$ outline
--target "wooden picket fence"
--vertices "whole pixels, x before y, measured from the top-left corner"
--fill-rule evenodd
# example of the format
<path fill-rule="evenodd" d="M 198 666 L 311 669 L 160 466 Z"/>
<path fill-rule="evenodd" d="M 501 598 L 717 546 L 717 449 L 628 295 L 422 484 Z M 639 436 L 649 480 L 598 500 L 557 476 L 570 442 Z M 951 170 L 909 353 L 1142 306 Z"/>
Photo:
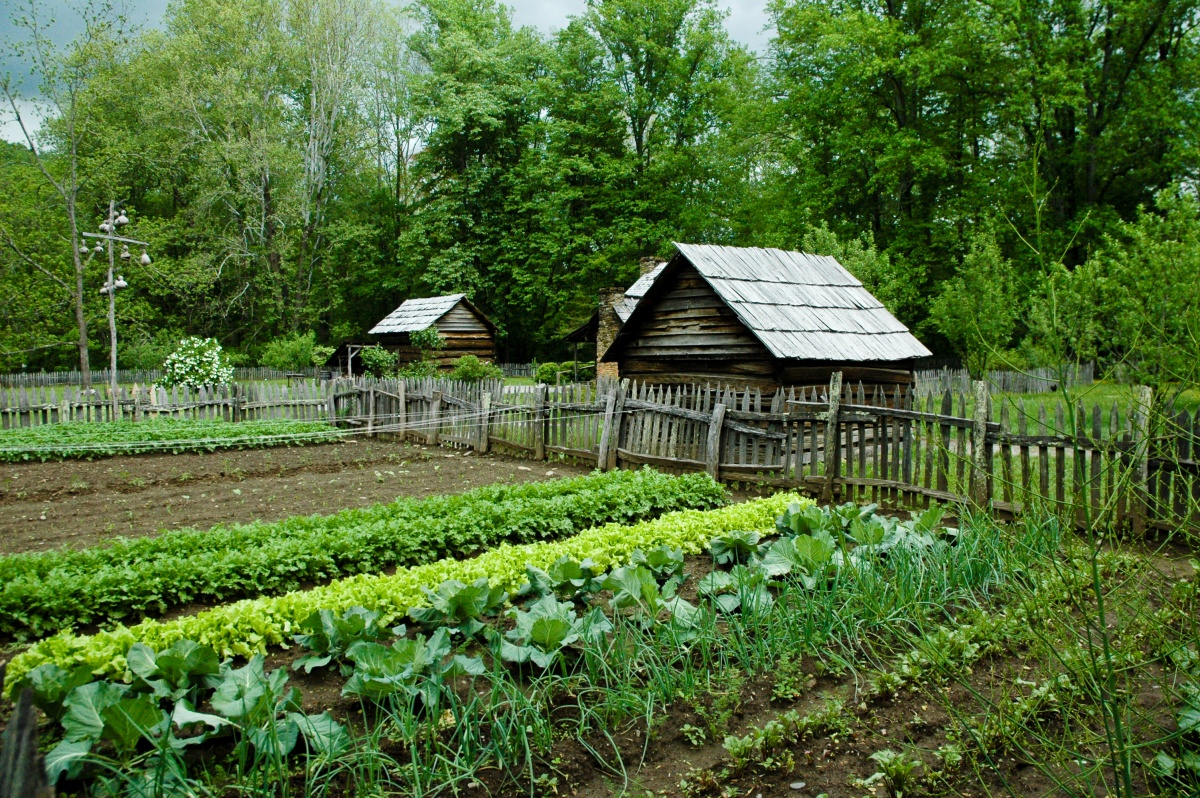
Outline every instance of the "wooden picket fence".
<path fill-rule="evenodd" d="M 828 388 L 783 390 L 771 395 L 724 386 L 660 386 L 607 382 L 506 391 L 500 383 L 455 384 L 444 380 L 344 384 L 337 396 L 338 417 L 345 423 L 426 443 L 486 451 L 493 447 L 538 460 L 564 459 L 605 469 L 651 465 L 670 472 L 704 471 L 727 482 L 800 490 L 828 501 L 871 501 L 895 508 L 922 508 L 933 502 L 967 503 L 1012 515 L 1039 504 L 1079 522 L 1143 529 L 1200 528 L 1200 415 L 1154 407 L 1152 391 L 1143 387 L 1128 406 L 1035 406 L 993 400 L 988 384 L 977 381 L 971 394 L 947 390 L 937 397 L 898 389 L 893 395 L 842 384 L 839 373 Z"/>
<path fill-rule="evenodd" d="M 63 385 L 81 386 L 82 382 L 82 371 L 71 371 L 0 373 L 0 387 L 12 388 L 23 387 L 41 387 Z M 295 371 L 260 366 L 256 367 L 235 367 L 234 372 L 234 381 L 283 380 L 299 376 L 311 379 L 316 378 L 320 372 L 316 367 L 308 367 Z M 162 380 L 163 373 L 161 369 L 117 369 L 118 384 L 147 384 Z M 91 371 L 90 378 L 94 387 L 110 383 L 110 370 L 106 368 Z"/>
<path fill-rule="evenodd" d="M 149 385 L 119 386 L 118 417 L 114 420 L 112 399 L 107 385 L 86 389 L 73 386 L 47 386 L 31 388 L 0 389 L 0 428 L 26 427 L 67 422 L 87 422 L 136 421 L 158 418 L 237 421 L 275 419 L 318 420 L 330 418 L 336 384 L 331 382 L 315 383 L 302 382 L 292 385 L 261 383 L 238 384 L 195 389 L 180 387 L 168 389 Z"/>
<path fill-rule="evenodd" d="M 492 447 L 535 460 L 563 459 L 604 469 L 652 466 L 671 472 L 704 471 L 723 481 L 801 490 L 827 501 L 873 501 L 894 508 L 920 508 L 932 502 L 966 502 L 1012 515 L 1038 503 L 1078 520 L 1141 529 L 1200 525 L 1200 414 L 1155 407 L 1151 390 L 1141 387 L 1127 406 L 1027 404 L 993 396 L 988 383 L 975 382 L 970 393 L 947 388 L 937 395 L 901 389 L 889 394 L 843 384 L 839 373 L 827 388 L 781 390 L 771 394 L 725 386 L 659 386 L 602 380 L 595 383 L 507 387 L 500 381 L 468 383 L 445 380 L 341 380 L 292 386 L 261 384 L 195 390 L 123 389 L 118 405 L 122 419 L 175 418 L 246 420 L 283 418 L 325 420 L 366 435 L 386 434 L 427 444 L 489 451 Z M 0 427 L 111 420 L 112 406 L 104 388 L 51 387 L 0 391 Z"/>
<path fill-rule="evenodd" d="M 1062 370 L 1045 367 L 1021 371 L 1003 370 L 988 371 L 986 381 L 993 393 L 1032 394 L 1047 393 L 1093 384 L 1095 367 L 1093 361 L 1080 365 L 1072 365 Z M 964 393 L 971 392 L 972 378 L 965 368 L 951 368 L 947 366 L 936 369 L 919 369 L 914 372 L 917 393 L 921 396 L 938 396 L 947 390 Z"/>

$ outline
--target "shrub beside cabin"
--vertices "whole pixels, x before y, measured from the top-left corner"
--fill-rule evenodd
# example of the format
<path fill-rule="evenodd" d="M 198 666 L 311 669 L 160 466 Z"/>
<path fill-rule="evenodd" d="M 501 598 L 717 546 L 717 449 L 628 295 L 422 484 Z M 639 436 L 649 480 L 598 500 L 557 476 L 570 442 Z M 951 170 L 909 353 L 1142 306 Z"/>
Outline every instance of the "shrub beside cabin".
<path fill-rule="evenodd" d="M 370 343 L 343 344 L 331 357 L 328 364 L 337 368 L 340 373 L 348 375 L 361 373 L 362 367 L 356 356 L 364 348 L 377 345 L 398 354 L 398 366 L 402 367 L 421 358 L 420 351 L 410 342 L 411 333 L 435 328 L 445 343 L 438 362 L 441 371 L 451 371 L 457 358 L 470 354 L 490 363 L 495 361 L 495 325 L 460 293 L 443 296 L 406 300 L 368 332 Z"/>
<path fill-rule="evenodd" d="M 841 370 L 847 383 L 892 390 L 912 384 L 914 361 L 932 354 L 863 285 L 832 257 L 773 249 L 676 244 L 677 252 L 667 263 L 651 268 L 624 295 L 603 297 L 599 312 L 575 334 L 586 335 L 594 325 L 601 374 L 658 384 L 716 384 L 756 388 L 772 393 L 780 386 L 826 386 L 832 373 Z"/>

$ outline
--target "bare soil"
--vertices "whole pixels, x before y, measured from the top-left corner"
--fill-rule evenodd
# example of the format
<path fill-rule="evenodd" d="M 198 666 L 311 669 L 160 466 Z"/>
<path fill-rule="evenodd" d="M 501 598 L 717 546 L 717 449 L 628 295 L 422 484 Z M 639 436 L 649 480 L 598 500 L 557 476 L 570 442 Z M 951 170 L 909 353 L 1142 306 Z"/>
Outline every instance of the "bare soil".
<path fill-rule="evenodd" d="M 206 529 L 218 524 L 276 520 L 295 515 L 324 514 L 409 497 L 454 493 L 493 483 L 519 483 L 585 474 L 588 469 L 563 463 L 539 463 L 497 454 L 478 455 L 468 451 L 389 441 L 348 439 L 342 442 L 312 446 L 203 453 L 121 456 L 89 461 L 6 464 L 0 467 L 0 553 L 30 552 L 66 546 L 80 548 L 104 543 L 118 536 L 137 537 L 180 528 Z"/>

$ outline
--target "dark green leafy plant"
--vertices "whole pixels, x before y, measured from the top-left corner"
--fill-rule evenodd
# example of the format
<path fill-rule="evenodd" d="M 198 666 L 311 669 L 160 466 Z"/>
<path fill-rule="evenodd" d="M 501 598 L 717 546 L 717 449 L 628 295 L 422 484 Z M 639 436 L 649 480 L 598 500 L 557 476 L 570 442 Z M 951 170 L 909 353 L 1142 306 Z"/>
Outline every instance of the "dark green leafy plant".
<path fill-rule="evenodd" d="M 47 461 L 69 459 L 94 459 L 103 457 L 154 452 L 207 452 L 228 449 L 251 449 L 325 442 L 336 436 L 336 431 L 324 422 L 282 419 L 250 421 L 236 423 L 214 420 L 149 419 L 134 423 L 125 421 L 113 423 L 70 422 L 0 430 L 0 462 Z"/>
<path fill-rule="evenodd" d="M 67 697 L 75 688 L 93 681 L 93 676 L 87 666 L 77 666 L 68 670 L 52 663 L 46 663 L 32 670 L 16 686 L 17 693 L 26 688 L 32 689 L 34 704 L 52 720 L 59 720 L 65 711 L 64 702 Z"/>
<path fill-rule="evenodd" d="M 770 608 L 774 600 L 768 588 L 772 584 L 768 579 L 767 573 L 761 568 L 753 568 L 738 564 L 730 572 L 712 571 L 701 580 L 698 586 L 698 593 L 703 597 L 710 599 L 719 610 L 727 614 L 743 609 L 749 612 L 764 612 Z"/>
<path fill-rule="evenodd" d="M 598 572 L 590 558 L 585 558 L 583 562 L 577 562 L 565 556 L 555 561 L 547 571 L 531 566 L 526 565 L 526 573 L 529 581 L 518 591 L 518 597 L 532 594 L 538 597 L 554 595 L 561 599 L 584 603 L 602 588 L 604 575 Z"/>
<path fill-rule="evenodd" d="M 709 545 L 712 554 L 717 563 L 723 565 L 748 562 L 759 553 L 760 536 L 758 532 L 747 530 L 739 530 L 714 538 Z"/>
<path fill-rule="evenodd" d="M 311 652 L 298 658 L 292 665 L 293 670 L 302 668 L 309 674 L 313 669 L 324 667 L 333 661 L 342 659 L 350 646 L 359 641 L 373 642 L 405 633 L 403 625 L 390 630 L 377 626 L 378 613 L 361 607 L 352 607 L 339 616 L 328 610 L 320 610 L 311 614 L 301 625 L 305 633 L 292 636 L 295 642 Z M 348 675 L 352 669 L 342 664 L 342 675 Z"/>
<path fill-rule="evenodd" d="M 633 551 L 629 562 L 636 566 L 640 565 L 651 571 L 659 582 L 663 582 L 673 578 L 682 578 L 684 574 L 684 558 L 681 550 L 663 545 L 652 549 L 646 553 L 639 549 Z"/>
<path fill-rule="evenodd" d="M 762 558 L 762 567 L 766 574 L 774 577 L 791 575 L 799 579 L 806 588 L 812 589 L 824 580 L 833 566 L 833 560 L 837 547 L 831 535 L 826 530 L 818 530 L 814 535 L 805 534 L 781 538 L 771 545 Z"/>
<path fill-rule="evenodd" d="M 139 643 L 132 646 L 126 656 L 127 666 L 135 678 L 134 688 L 148 691 L 156 698 L 165 698 L 175 702 L 185 698 L 195 701 L 197 693 L 206 681 L 206 677 L 215 676 L 220 672 L 218 657 L 211 647 L 188 640 L 180 640 L 163 650 L 156 653 L 149 647 Z"/>
<path fill-rule="evenodd" d="M 434 590 L 422 589 L 429 600 L 429 606 L 410 608 L 409 615 L 412 619 L 427 628 L 443 627 L 467 637 L 473 636 L 485 627 L 482 618 L 495 615 L 508 600 L 508 593 L 501 587 L 492 588 L 487 577 L 481 577 L 468 586 L 457 580 L 446 580 Z"/>
<path fill-rule="evenodd" d="M 497 636 L 500 658 L 515 663 L 532 663 L 543 669 L 548 669 L 562 658 L 565 649 L 579 640 L 593 640 L 612 630 L 611 625 L 599 608 L 595 608 L 582 618 L 578 618 L 572 603 L 559 601 L 549 594 L 530 604 L 528 611 L 514 610 L 509 614 L 515 619 L 515 627 L 502 637 Z"/>
<path fill-rule="evenodd" d="M 486 671 L 481 659 L 451 654 L 453 648 L 448 628 L 438 628 L 428 639 L 419 633 L 414 640 L 406 638 L 395 641 L 390 648 L 374 642 L 358 642 L 351 646 L 346 655 L 354 664 L 354 671 L 343 689 L 343 695 L 356 695 L 376 702 L 398 694 L 421 699 L 428 706 L 435 704 L 444 686 L 444 677 L 459 675 L 483 675 Z"/>

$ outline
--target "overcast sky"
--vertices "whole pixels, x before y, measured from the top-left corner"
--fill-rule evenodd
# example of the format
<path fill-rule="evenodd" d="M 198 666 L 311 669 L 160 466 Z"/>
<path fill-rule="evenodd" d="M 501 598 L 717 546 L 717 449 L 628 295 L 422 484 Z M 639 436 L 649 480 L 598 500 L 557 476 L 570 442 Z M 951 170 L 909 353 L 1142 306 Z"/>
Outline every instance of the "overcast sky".
<path fill-rule="evenodd" d="M 726 27 L 734 39 L 761 53 L 765 51 L 769 35 L 764 29 L 767 24 L 766 0 L 718 0 L 718 5 L 727 10 Z M 580 14 L 585 8 L 586 0 L 506 0 L 506 4 L 513 8 L 515 22 L 519 25 L 531 25 L 548 34 L 564 26 L 570 17 Z M 77 15 L 71 10 L 80 0 L 32 0 L 38 10 L 38 17 L 44 23 L 51 18 L 56 21 L 48 27 L 56 41 L 69 42 L 83 29 Z M 127 0 L 129 22 L 137 25 L 154 27 L 160 25 L 166 10 L 168 0 Z M 21 86 L 24 93 L 33 94 L 37 86 L 30 80 L 22 63 L 4 52 L 0 57 L 0 74 L 9 74 Z M 31 0 L 5 0 L 1 4 L 7 11 L 0 20 L 0 41 L 11 38 L 13 30 L 9 9 L 26 8 Z M 12 141 L 22 141 L 19 129 L 7 106 L 0 108 L 0 137 Z M 27 105 L 23 110 L 31 117 L 34 109 Z"/>

